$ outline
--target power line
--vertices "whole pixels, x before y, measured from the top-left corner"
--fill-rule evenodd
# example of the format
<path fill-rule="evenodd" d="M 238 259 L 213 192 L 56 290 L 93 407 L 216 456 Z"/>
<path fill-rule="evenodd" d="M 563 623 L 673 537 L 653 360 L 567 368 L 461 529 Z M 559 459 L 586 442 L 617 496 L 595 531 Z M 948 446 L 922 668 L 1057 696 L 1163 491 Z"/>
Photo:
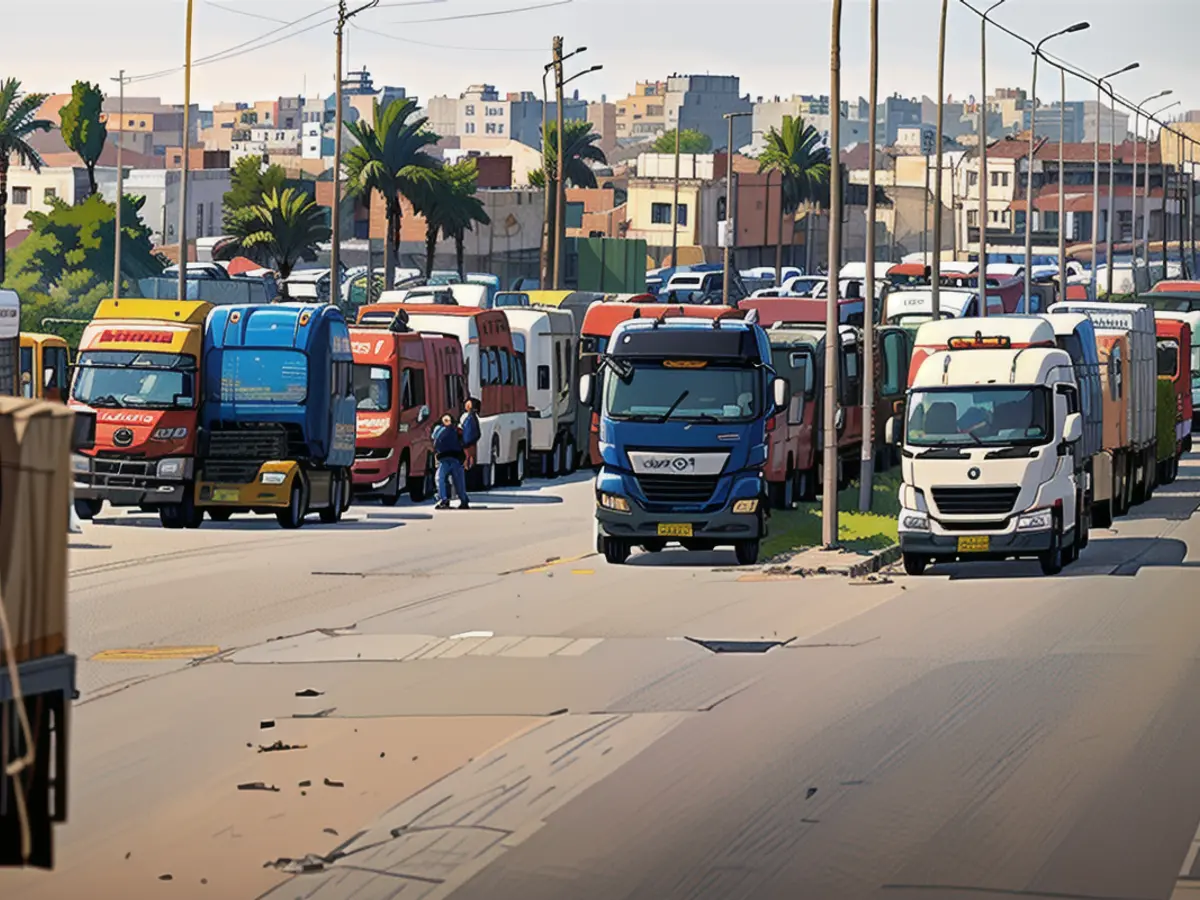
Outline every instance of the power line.
<path fill-rule="evenodd" d="M 239 9 L 235 7 L 224 5 L 213 0 L 203 0 L 207 5 L 225 12 L 282 24 L 287 24 L 286 20 L 247 11 Z"/>
<path fill-rule="evenodd" d="M 469 47 L 454 45 L 448 45 L 416 40 L 382 32 L 357 25 L 353 25 L 354 30 L 403 43 L 425 47 L 459 51 L 484 52 L 544 53 L 544 48 L 479 47 Z"/>
<path fill-rule="evenodd" d="M 393 23 L 403 25 L 432 23 L 473 19 L 502 16 L 518 13 L 538 10 L 572 4 L 576 0 L 552 0 L 552 2 L 545 2 L 522 7 L 441 17 L 412 20 L 404 20 Z"/>

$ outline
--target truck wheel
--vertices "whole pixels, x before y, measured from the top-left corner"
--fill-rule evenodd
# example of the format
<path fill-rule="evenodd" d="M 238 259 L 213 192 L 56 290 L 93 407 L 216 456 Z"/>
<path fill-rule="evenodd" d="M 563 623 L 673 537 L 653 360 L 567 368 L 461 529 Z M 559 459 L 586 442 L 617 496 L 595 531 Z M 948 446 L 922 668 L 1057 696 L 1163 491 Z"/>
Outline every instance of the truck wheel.
<path fill-rule="evenodd" d="M 930 558 L 924 555 L 912 553 L 903 553 L 902 558 L 904 571 L 907 575 L 917 577 L 924 574 L 930 562 Z"/>
<path fill-rule="evenodd" d="M 795 491 L 797 502 L 810 502 L 816 499 L 816 487 L 817 481 L 815 469 L 799 470 L 796 474 L 797 483 Z"/>
<path fill-rule="evenodd" d="M 784 488 L 784 484 L 776 482 L 767 482 L 768 501 L 771 508 L 781 509 L 785 509 Z"/>
<path fill-rule="evenodd" d="M 734 546 L 735 554 L 738 565 L 746 566 L 755 565 L 759 559 L 760 544 L 758 540 L 737 541 Z"/>
<path fill-rule="evenodd" d="M 797 477 L 795 472 L 789 470 L 783 486 L 782 497 L 782 509 L 791 510 L 796 507 L 796 492 Z"/>
<path fill-rule="evenodd" d="M 160 522 L 163 527 L 168 529 L 199 528 L 203 520 L 204 510 L 196 507 L 189 485 L 185 490 L 184 499 L 180 503 L 163 505 L 159 509 Z"/>
<path fill-rule="evenodd" d="M 394 490 L 386 494 L 381 495 L 380 500 L 381 504 L 388 507 L 394 507 L 399 501 L 403 492 L 409 489 L 410 473 L 408 457 L 403 457 L 399 462 L 395 481 Z"/>
<path fill-rule="evenodd" d="M 101 511 L 103 504 L 103 500 L 99 499 L 80 499 L 76 498 L 73 502 L 76 515 L 82 520 L 89 521 L 94 519 Z"/>
<path fill-rule="evenodd" d="M 282 528 L 292 530 L 302 527 L 307 510 L 307 493 L 300 478 L 296 478 L 293 482 L 287 509 L 276 511 L 277 521 Z"/>
<path fill-rule="evenodd" d="M 1099 528 L 1111 528 L 1113 521 L 1113 516 L 1112 501 L 1108 500 L 1094 504 L 1092 515 L 1095 526 Z"/>
<path fill-rule="evenodd" d="M 562 474 L 567 475 L 572 474 L 579 466 L 579 457 L 574 440 L 570 435 L 565 439 L 563 457 L 564 463 Z"/>
<path fill-rule="evenodd" d="M 436 465 L 432 457 L 427 457 L 424 474 L 419 478 L 409 478 L 407 487 L 411 500 L 415 503 L 422 503 L 435 493 L 436 488 L 435 479 Z"/>
<path fill-rule="evenodd" d="M 1056 576 L 1063 570 L 1066 555 L 1063 546 L 1063 537 L 1061 524 L 1055 520 L 1051 530 L 1051 547 L 1037 557 L 1043 576 Z"/>
<path fill-rule="evenodd" d="M 343 496 L 344 484 L 340 475 L 334 474 L 331 478 L 329 505 L 319 510 L 320 521 L 325 524 L 336 524 L 341 520 L 343 511 Z"/>
<path fill-rule="evenodd" d="M 519 443 L 517 450 L 517 455 L 515 460 L 508 468 L 508 476 L 506 480 L 510 486 L 521 486 L 526 478 L 527 471 L 528 452 L 524 443 Z"/>
<path fill-rule="evenodd" d="M 625 540 L 608 537 L 602 537 L 603 553 L 607 562 L 614 565 L 620 565 L 625 564 L 632 552 L 631 544 Z"/>

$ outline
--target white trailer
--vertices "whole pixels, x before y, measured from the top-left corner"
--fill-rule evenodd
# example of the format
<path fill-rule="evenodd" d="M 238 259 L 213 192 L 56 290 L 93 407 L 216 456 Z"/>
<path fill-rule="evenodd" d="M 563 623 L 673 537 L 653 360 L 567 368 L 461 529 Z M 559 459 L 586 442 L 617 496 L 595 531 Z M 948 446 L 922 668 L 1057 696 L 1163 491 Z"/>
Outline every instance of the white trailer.
<path fill-rule="evenodd" d="M 19 357 L 20 323 L 20 301 L 15 291 L 0 289 L 0 396 L 18 396 L 20 392 Z"/>
<path fill-rule="evenodd" d="M 528 399 L 530 457 L 536 471 L 549 478 L 570 472 L 577 457 L 574 424 L 579 411 L 576 391 L 572 390 L 575 361 L 578 355 L 578 336 L 573 315 L 565 309 L 534 307 L 507 307 L 503 309 L 510 325 L 514 347 L 525 368 Z"/>

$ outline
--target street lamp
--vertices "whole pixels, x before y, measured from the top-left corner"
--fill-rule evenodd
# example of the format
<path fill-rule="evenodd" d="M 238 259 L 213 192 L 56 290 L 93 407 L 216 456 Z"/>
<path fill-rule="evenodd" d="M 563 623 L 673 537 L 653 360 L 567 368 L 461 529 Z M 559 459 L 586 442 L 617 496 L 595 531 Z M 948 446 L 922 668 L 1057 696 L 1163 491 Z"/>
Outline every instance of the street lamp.
<path fill-rule="evenodd" d="M 1031 89 L 1027 105 L 1030 109 L 1030 129 L 1026 187 L 1025 244 L 1024 288 L 1024 313 L 1029 314 L 1032 274 L 1033 175 L 1035 146 L 1037 101 L 1036 92 L 1038 63 L 1043 45 L 1057 37 L 1086 30 L 1091 26 L 1088 22 L 1083 21 L 1051 34 L 1044 38 L 1035 45 L 1033 51 L 1033 67 Z M 986 297 L 981 295 L 981 305 L 986 306 Z M 1059 222 L 1060 231 L 1063 225 Z"/>
<path fill-rule="evenodd" d="M 723 306 L 729 306 L 729 299 L 731 275 L 731 262 L 734 224 L 732 191 L 733 171 L 733 124 L 735 119 L 753 116 L 751 112 L 736 112 L 724 114 L 728 127 L 726 183 L 725 231 L 723 245 Z"/>
<path fill-rule="evenodd" d="M 935 158 L 936 182 L 934 188 L 933 254 L 930 261 L 932 310 L 934 320 L 940 319 L 940 277 L 941 267 L 943 210 L 942 203 L 944 145 L 944 84 L 946 33 L 949 0 L 942 0 L 939 33 L 939 50 L 937 74 L 937 88 L 938 92 Z M 866 302 L 871 304 L 874 299 L 869 297 Z M 926 160 L 926 169 L 928 172 L 928 160 Z M 873 259 L 868 265 L 873 266 Z"/>
<path fill-rule="evenodd" d="M 1139 195 L 1138 188 L 1138 159 L 1140 139 L 1140 117 L 1144 106 L 1152 101 L 1174 93 L 1170 88 L 1159 92 L 1146 98 L 1134 107 L 1134 126 L 1133 130 L 1134 140 L 1133 156 L 1132 195 L 1132 266 L 1136 282 L 1137 257 L 1139 237 L 1138 228 Z M 1146 163 L 1145 167 L 1148 184 L 1150 146 L 1147 141 Z M 1147 199 L 1147 214 L 1148 212 L 1148 197 Z"/>
<path fill-rule="evenodd" d="M 188 186 L 190 137 L 190 108 L 191 86 L 193 17 L 194 0 L 187 0 L 185 28 L 184 105 L 183 109 L 182 146 L 179 222 L 179 251 L 177 289 L 177 298 L 181 303 L 186 297 L 187 255 Z M 118 196 L 117 219 L 120 220 L 120 199 Z M 164 208 L 166 203 L 165 179 L 164 181 Z"/>
<path fill-rule="evenodd" d="M 128 80 L 122 68 L 115 80 L 119 82 L 119 94 L 117 144 L 116 157 L 117 173 L 114 244 L 114 266 L 113 299 L 120 299 L 122 246 L 122 220 L 121 216 L 124 184 L 122 153 L 124 122 L 124 88 Z M 165 234 L 163 240 L 165 244 Z"/>
<path fill-rule="evenodd" d="M 539 270 L 539 286 L 544 287 L 550 282 L 549 269 L 551 255 L 549 178 L 548 165 L 548 98 L 547 77 L 554 68 L 554 62 L 544 65 L 542 79 L 543 99 L 541 138 L 542 144 L 543 204 L 543 230 Z"/>
<path fill-rule="evenodd" d="M 1007 0 L 996 0 L 981 16 L 981 92 L 979 108 L 979 189 L 978 292 L 980 297 L 986 297 L 987 223 L 989 219 L 987 169 L 988 121 L 987 95 L 986 38 L 990 14 Z M 987 316 L 986 302 L 980 302 L 980 315 Z"/>
<path fill-rule="evenodd" d="M 601 70 L 603 66 L 599 63 L 564 80 L 562 76 L 562 61 L 587 49 L 583 47 L 565 57 L 560 55 L 556 62 L 556 100 L 557 136 L 556 166 L 557 172 L 554 262 L 553 289 L 559 291 L 561 284 L 563 261 L 563 243 L 565 232 L 564 210 L 565 204 L 565 144 L 563 133 L 565 128 L 563 88 L 567 84 L 585 75 Z M 558 45 L 561 52 L 561 38 Z"/>
<path fill-rule="evenodd" d="M 1092 274 L 1093 298 L 1097 295 L 1096 246 L 1098 237 L 1099 145 L 1101 89 L 1106 85 L 1110 102 L 1109 179 L 1108 199 L 1106 213 L 1106 292 L 1111 294 L 1113 277 L 1112 254 L 1112 231 L 1114 176 L 1114 147 L 1116 120 L 1115 97 L 1109 80 L 1116 75 L 1139 68 L 1140 64 L 1136 62 L 1097 80 L 1097 130 L 1094 151 L 1093 259 Z"/>
<path fill-rule="evenodd" d="M 838 473 L 838 364 L 840 344 L 839 291 L 838 265 L 840 260 L 842 233 L 841 213 L 842 197 L 839 159 L 840 143 L 841 54 L 842 0 L 832 0 L 830 70 L 830 130 L 831 168 L 829 185 L 830 217 L 828 244 L 828 286 L 826 304 L 823 430 L 822 477 L 822 545 L 827 548 L 837 547 L 839 538 Z M 865 303 L 872 303 L 874 298 L 866 298 Z"/>
<path fill-rule="evenodd" d="M 1167 278 L 1167 169 L 1165 161 L 1165 149 L 1163 131 L 1170 131 L 1160 124 L 1159 140 L 1160 148 L 1160 165 L 1162 177 L 1163 199 L 1162 219 L 1163 223 L 1162 245 L 1163 249 L 1163 278 Z M 1158 116 L 1172 108 L 1181 105 L 1181 101 L 1177 100 L 1158 109 L 1154 113 L 1147 116 L 1147 157 L 1145 187 L 1147 213 L 1149 209 L 1149 166 L 1150 146 L 1149 129 L 1151 122 L 1156 122 Z M 1149 249 L 1149 229 L 1147 226 L 1144 243 L 1146 268 L 1149 272 L 1151 257 Z"/>

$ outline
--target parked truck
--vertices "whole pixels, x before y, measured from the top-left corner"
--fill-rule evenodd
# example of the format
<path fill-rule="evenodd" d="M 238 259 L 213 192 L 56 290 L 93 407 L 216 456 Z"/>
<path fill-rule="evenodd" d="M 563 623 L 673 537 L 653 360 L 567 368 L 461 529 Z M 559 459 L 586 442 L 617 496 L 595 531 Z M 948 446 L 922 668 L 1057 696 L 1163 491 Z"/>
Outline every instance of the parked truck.
<path fill-rule="evenodd" d="M 67 342 L 59 335 L 22 332 L 20 336 L 20 372 L 21 394 L 27 398 L 45 399 L 61 402 L 67 401 L 69 374 L 69 350 Z"/>
<path fill-rule="evenodd" d="M 138 507 L 157 512 L 163 525 L 169 528 L 196 527 L 199 523 L 193 500 L 205 321 L 213 307 L 205 302 L 132 299 L 102 300 L 81 338 L 69 403 L 72 407 L 95 412 L 97 420 L 96 443 L 74 461 L 74 507 L 80 519 L 93 519 L 105 502 L 118 507 Z"/>
<path fill-rule="evenodd" d="M 1156 484 L 1157 462 L 1157 352 L 1154 312 L 1146 305 L 1066 301 L 1050 306 L 1049 313 L 1076 313 L 1089 316 L 1096 331 L 1101 360 L 1101 372 L 1113 404 L 1122 407 L 1111 411 L 1124 420 L 1109 427 L 1109 415 L 1105 415 L 1106 444 L 1113 459 L 1114 483 L 1120 485 L 1113 502 L 1115 515 L 1123 515 L 1133 505 L 1140 504 L 1150 497 Z M 1112 440 L 1122 442 L 1114 446 Z"/>
<path fill-rule="evenodd" d="M 1189 369 L 1191 382 L 1190 405 L 1192 416 L 1192 429 L 1189 435 L 1189 451 L 1195 433 L 1200 427 L 1200 338 L 1196 338 L 1200 330 L 1200 309 L 1193 311 L 1155 311 L 1156 319 L 1173 319 L 1187 324 L 1190 330 L 1191 352 L 1189 362 Z"/>
<path fill-rule="evenodd" d="M 356 406 L 356 456 L 353 469 L 355 498 L 376 498 L 389 507 L 396 504 L 405 492 L 418 504 L 434 494 L 436 473 L 431 430 L 444 412 L 459 416 L 466 396 L 461 347 L 454 336 L 413 332 L 404 311 L 386 311 L 372 315 L 349 329 L 354 363 L 354 390 Z"/>
<path fill-rule="evenodd" d="M 1084 433 L 1078 389 L 1070 357 L 1057 347 L 1045 345 L 1014 349 L 1006 336 L 979 336 L 963 321 L 963 332 L 922 362 L 910 390 L 903 416 L 888 420 L 889 437 L 903 446 L 899 541 L 906 573 L 920 575 L 934 562 L 1035 558 L 1046 575 L 1056 574 L 1078 556 L 1082 541 L 1085 476 L 1079 445 Z"/>
<path fill-rule="evenodd" d="M 577 456 L 575 421 L 584 415 L 573 387 L 578 349 L 578 335 L 573 313 L 553 307 L 533 306 L 525 308 L 510 307 L 503 310 L 508 319 L 515 351 L 524 370 L 528 401 L 529 453 L 537 471 L 542 477 L 552 478 L 574 472 Z"/>
<path fill-rule="evenodd" d="M 211 312 L 205 330 L 203 371 L 204 397 L 201 409 L 200 461 L 194 501 L 187 513 L 191 524 L 205 511 L 219 522 L 238 512 L 274 512 L 282 528 L 299 528 L 310 511 L 318 511 L 323 523 L 336 523 L 350 504 L 356 433 L 356 417 L 352 351 L 347 324 L 338 308 L 325 304 L 290 303 L 252 306 L 221 306 Z"/>
<path fill-rule="evenodd" d="M 1189 324 L 1178 319 L 1156 315 L 1157 369 L 1160 383 L 1159 396 L 1159 436 L 1157 481 L 1162 484 L 1172 483 L 1178 475 L 1181 456 L 1191 450 L 1193 413 L 1191 387 L 1192 332 Z"/>
<path fill-rule="evenodd" d="M 18 358 L 19 351 L 20 317 L 21 310 L 19 298 L 15 291 L 0 289 L 0 397 L 9 396 L 16 396 L 20 395 L 20 370 Z"/>
<path fill-rule="evenodd" d="M 615 329 L 598 373 L 580 376 L 580 400 L 587 406 L 599 395 L 601 468 L 596 479 L 596 548 L 612 565 L 625 563 L 635 546 L 656 553 L 675 541 L 691 551 L 732 545 L 740 565 L 754 564 L 768 527 L 767 488 L 762 470 L 767 458 L 767 421 L 787 407 L 787 382 L 776 377 L 771 367 L 771 348 L 765 332 L 755 324 L 730 317 L 704 321 L 693 317 L 628 320 Z"/>

